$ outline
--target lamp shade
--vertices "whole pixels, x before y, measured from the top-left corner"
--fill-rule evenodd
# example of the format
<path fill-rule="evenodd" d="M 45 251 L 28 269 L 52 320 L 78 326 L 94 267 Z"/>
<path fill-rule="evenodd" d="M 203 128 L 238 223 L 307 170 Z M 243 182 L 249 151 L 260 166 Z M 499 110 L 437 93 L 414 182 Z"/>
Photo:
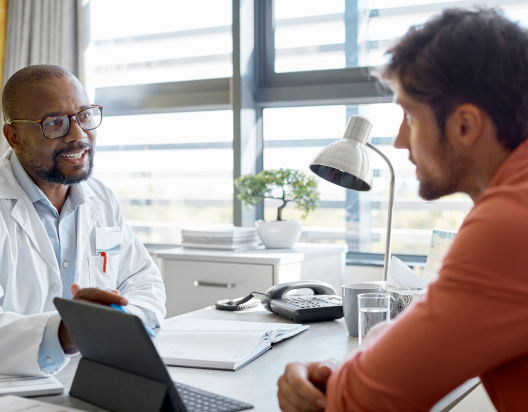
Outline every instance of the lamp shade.
<path fill-rule="evenodd" d="M 373 175 L 366 146 L 372 126 L 371 122 L 363 116 L 351 116 L 350 118 L 343 138 L 329 145 L 320 152 L 310 164 L 310 170 L 322 178 L 330 182 L 348 189 L 359 191 L 370 191 L 372 187 Z"/>

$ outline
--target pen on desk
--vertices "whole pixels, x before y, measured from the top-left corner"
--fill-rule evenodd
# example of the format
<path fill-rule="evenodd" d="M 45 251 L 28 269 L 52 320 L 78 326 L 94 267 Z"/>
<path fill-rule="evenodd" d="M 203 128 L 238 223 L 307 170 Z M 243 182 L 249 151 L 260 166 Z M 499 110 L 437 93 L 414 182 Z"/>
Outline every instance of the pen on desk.
<path fill-rule="evenodd" d="M 130 312 L 123 307 L 124 306 L 114 304 L 110 304 L 110 308 L 111 307 L 116 310 L 127 314 L 130 314 Z M 146 330 L 151 338 L 157 337 L 156 336 L 152 329 L 146 325 L 144 325 Z"/>

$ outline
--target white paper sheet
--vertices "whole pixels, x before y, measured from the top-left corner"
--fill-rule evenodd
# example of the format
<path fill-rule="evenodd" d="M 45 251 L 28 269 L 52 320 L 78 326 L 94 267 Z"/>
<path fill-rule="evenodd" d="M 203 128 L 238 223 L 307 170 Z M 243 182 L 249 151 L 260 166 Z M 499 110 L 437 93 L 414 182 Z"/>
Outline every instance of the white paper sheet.
<path fill-rule="evenodd" d="M 6 396 L 0 397 L 0 411 L 5 412 L 83 412 L 79 410 L 71 408 L 67 408 L 63 406 L 40 402 L 15 396 Z"/>
<path fill-rule="evenodd" d="M 402 290 L 414 290 L 426 288 L 428 287 L 428 282 L 422 279 L 403 262 L 394 256 L 392 256 L 387 279 L 387 287 Z"/>
<path fill-rule="evenodd" d="M 181 320 L 175 319 L 166 321 L 163 326 L 162 332 L 174 331 L 183 332 L 266 332 L 271 334 L 272 338 L 285 336 L 286 337 L 292 336 L 309 328 L 309 326 L 298 324 L 268 323 L 262 322 L 227 321 L 223 320 L 198 319 L 190 318 Z"/>
<path fill-rule="evenodd" d="M 424 280 L 431 282 L 435 281 L 438 277 L 438 273 L 443 263 L 443 261 L 449 250 L 456 234 L 456 233 L 434 230 L 431 241 L 429 251 L 423 276 Z"/>
<path fill-rule="evenodd" d="M 261 339 L 265 339 L 265 333 L 259 332 L 233 332 L 228 334 L 220 332 L 165 332 L 164 334 L 157 337 L 154 342 L 162 357 L 174 357 L 190 359 L 211 360 L 231 360 L 235 361 L 245 357 L 257 346 Z"/>
<path fill-rule="evenodd" d="M 50 376 L 46 377 L 34 376 L 24 376 L 0 375 L 0 396 L 9 394 L 23 396 L 32 396 L 54 394 L 59 394 L 63 392 L 64 386 L 54 377 Z"/>

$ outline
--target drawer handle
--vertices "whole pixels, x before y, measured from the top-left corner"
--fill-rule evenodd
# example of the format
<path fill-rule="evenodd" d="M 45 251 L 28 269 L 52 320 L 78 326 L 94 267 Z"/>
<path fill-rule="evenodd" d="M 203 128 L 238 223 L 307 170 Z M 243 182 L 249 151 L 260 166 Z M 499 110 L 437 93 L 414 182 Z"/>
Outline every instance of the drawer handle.
<path fill-rule="evenodd" d="M 234 283 L 218 283 L 214 282 L 200 281 L 196 280 L 194 282 L 194 286 L 196 287 L 205 286 L 214 287 L 229 288 L 233 288 L 237 285 Z"/>

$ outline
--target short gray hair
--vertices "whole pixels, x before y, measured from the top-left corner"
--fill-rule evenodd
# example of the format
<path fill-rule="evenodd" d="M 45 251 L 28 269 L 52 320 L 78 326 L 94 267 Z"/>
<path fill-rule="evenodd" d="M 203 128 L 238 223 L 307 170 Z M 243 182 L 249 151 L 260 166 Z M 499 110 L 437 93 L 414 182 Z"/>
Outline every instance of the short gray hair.
<path fill-rule="evenodd" d="M 59 66 L 41 64 L 43 65 L 34 65 L 26 67 L 16 72 L 9 78 L 4 87 L 2 95 L 2 108 L 5 121 L 9 121 L 17 119 L 20 115 L 21 109 L 19 99 L 19 93 L 23 86 L 49 79 L 57 79 L 65 76 L 75 78 L 75 76 L 67 70 Z"/>

